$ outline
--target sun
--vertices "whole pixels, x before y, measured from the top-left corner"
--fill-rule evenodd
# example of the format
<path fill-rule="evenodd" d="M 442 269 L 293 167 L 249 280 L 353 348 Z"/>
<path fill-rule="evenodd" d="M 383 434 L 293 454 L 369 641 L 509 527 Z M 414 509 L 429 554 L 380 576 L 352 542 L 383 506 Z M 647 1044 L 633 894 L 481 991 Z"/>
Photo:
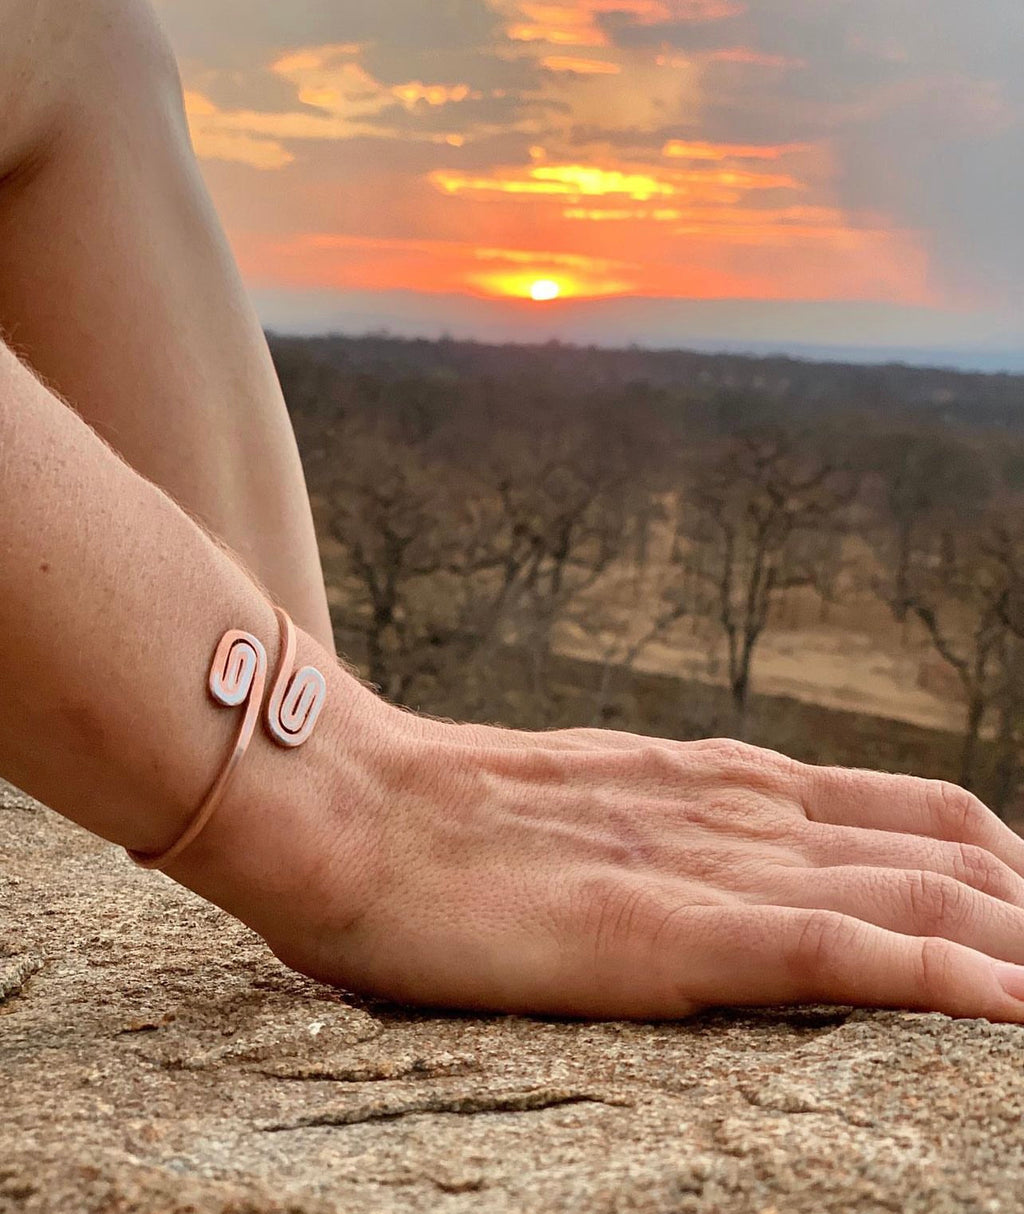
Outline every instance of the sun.
<path fill-rule="evenodd" d="M 553 280 L 543 279 L 532 282 L 530 289 L 530 297 L 537 302 L 545 302 L 557 299 L 561 294 L 561 286 Z"/>

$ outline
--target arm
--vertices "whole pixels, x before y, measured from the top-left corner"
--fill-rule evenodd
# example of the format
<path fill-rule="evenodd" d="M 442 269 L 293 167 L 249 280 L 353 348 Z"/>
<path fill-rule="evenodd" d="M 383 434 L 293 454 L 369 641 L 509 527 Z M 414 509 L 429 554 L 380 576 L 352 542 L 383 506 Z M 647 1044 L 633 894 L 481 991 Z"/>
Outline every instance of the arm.
<path fill-rule="evenodd" d="M 278 651 L 278 628 L 270 602 L 234 560 L 165 493 L 130 467 L 69 407 L 60 401 L 0 342 L 0 499 L 3 503 L 0 576 L 0 772 L 24 790 L 96 834 L 140 852 L 157 852 L 176 839 L 199 807 L 232 747 L 239 717 L 211 702 L 204 683 L 214 647 L 226 628 L 249 629 L 265 643 L 272 670 Z M 329 701 L 316 731 L 299 751 L 283 753 L 258 732 L 220 807 L 225 823 L 247 813 L 246 832 L 272 807 L 293 827 L 329 776 L 336 786 L 340 731 L 354 764 L 371 722 L 385 715 L 385 706 L 339 665 L 335 657 L 300 628 L 296 664 L 313 663 L 328 677 Z M 255 872 L 237 873 L 210 852 L 197 848 L 187 869 L 211 897 L 244 913 L 248 891 L 228 886 L 261 880 Z M 358 869 L 355 845 L 349 848 L 352 870 Z"/>
<path fill-rule="evenodd" d="M 238 553 L 301 628 L 333 650 L 332 632 L 312 516 L 296 443 L 266 342 L 192 152 L 176 65 L 147 0 L 4 0 L 0 10 L 0 332 L 8 333 L 22 355 L 130 465 L 156 484 Z"/>
<path fill-rule="evenodd" d="M 253 926 L 288 965 L 351 989 L 432 1005 L 603 1016 L 672 1017 L 710 1005 L 826 1002 L 915 1007 L 1024 1023 L 1024 844 L 963 790 L 927 781 L 806 767 L 778 755 L 729 742 L 677 743 L 606 731 L 570 730 L 539 734 L 430 721 L 385 706 L 300 630 L 298 660 L 318 665 L 328 678 L 328 704 L 308 745 L 286 754 L 257 736 L 216 815 L 168 873 Z M 211 649 L 229 626 L 251 630 L 278 656 L 272 606 L 237 564 L 159 489 L 136 473 L 0 347 L 0 636 L 0 771 L 28 792 L 107 839 L 150 853 L 166 847 L 194 814 L 232 742 L 235 718 L 204 698 Z"/>

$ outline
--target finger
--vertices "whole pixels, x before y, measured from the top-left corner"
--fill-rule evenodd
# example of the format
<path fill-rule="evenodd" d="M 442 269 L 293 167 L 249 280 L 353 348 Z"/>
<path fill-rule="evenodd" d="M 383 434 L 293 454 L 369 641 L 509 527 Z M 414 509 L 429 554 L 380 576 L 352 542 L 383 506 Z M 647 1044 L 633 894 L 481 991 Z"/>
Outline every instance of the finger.
<path fill-rule="evenodd" d="M 1024 1024 L 1024 968 L 1005 964 L 961 944 L 932 936 L 920 937 L 893 932 L 832 910 L 747 906 L 688 909 L 674 918 L 674 932 L 661 934 L 664 942 L 675 945 L 678 996 L 709 1006 L 830 1003 L 936 1011 L 955 1017 L 981 1017 Z M 1018 1000 L 1002 985 L 1004 981 L 1022 996 Z"/>
<path fill-rule="evenodd" d="M 829 768 L 811 768 L 805 806 L 808 817 L 817 822 L 912 834 L 983 847 L 1024 877 L 1024 840 L 996 817 L 978 798 L 956 785 L 942 781 L 833 767 Z"/>
<path fill-rule="evenodd" d="M 1024 909 L 981 892 L 950 877 L 935 872 L 854 866 L 801 871 L 798 878 L 788 873 L 779 900 L 783 906 L 829 909 L 888 930 L 909 935 L 942 937 L 993 957 L 1024 965 Z"/>
<path fill-rule="evenodd" d="M 844 826 L 816 825 L 804 838 L 802 848 L 804 855 L 820 868 L 852 865 L 896 869 L 909 869 L 943 874 L 1003 901 L 1024 907 L 1024 877 L 986 849 L 970 844 L 948 842 L 914 835 Z"/>

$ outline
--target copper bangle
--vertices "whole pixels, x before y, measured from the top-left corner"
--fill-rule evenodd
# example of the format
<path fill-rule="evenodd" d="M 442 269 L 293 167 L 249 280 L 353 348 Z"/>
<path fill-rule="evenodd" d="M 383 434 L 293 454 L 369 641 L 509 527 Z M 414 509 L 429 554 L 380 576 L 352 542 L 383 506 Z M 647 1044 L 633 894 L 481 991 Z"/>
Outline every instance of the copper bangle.
<path fill-rule="evenodd" d="M 225 707 L 237 707 L 245 703 L 245 710 L 232 752 L 200 808 L 183 833 L 167 850 L 155 855 L 126 849 L 134 863 L 143 869 L 160 869 L 180 855 L 197 837 L 209 821 L 221 800 L 230 779 L 249 746 L 263 702 L 268 660 L 265 647 L 256 637 L 245 631 L 227 630 L 217 645 L 208 677 L 208 690 L 214 700 Z M 308 665 L 288 676 L 296 651 L 295 627 L 284 608 L 274 606 L 281 632 L 280 655 L 265 714 L 266 728 L 273 741 L 281 747 L 293 748 L 302 745 L 311 735 L 326 699 L 326 680 L 320 671 Z"/>

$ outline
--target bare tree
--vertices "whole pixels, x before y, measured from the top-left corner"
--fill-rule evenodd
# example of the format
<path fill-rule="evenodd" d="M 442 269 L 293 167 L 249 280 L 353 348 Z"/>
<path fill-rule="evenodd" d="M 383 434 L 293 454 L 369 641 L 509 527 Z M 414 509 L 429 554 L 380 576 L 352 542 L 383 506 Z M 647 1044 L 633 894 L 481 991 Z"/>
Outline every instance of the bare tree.
<path fill-rule="evenodd" d="M 880 550 L 888 576 L 884 595 L 901 623 L 908 617 L 920 547 L 931 542 L 928 537 L 938 529 L 956 529 L 960 519 L 975 516 L 991 497 L 990 471 L 975 449 L 957 438 L 927 430 L 889 433 L 869 445 L 869 463 L 880 489 L 877 506 L 883 525 L 874 545 Z"/>
<path fill-rule="evenodd" d="M 990 516 L 971 522 L 933 513 L 926 518 L 916 520 L 909 545 L 901 541 L 886 551 L 896 554 L 897 567 L 889 566 L 889 579 L 879 585 L 896 617 L 918 620 L 932 648 L 955 673 L 962 687 L 965 714 L 959 780 L 966 787 L 975 788 L 979 777 L 978 765 L 979 739 L 988 714 L 1008 699 L 1007 675 L 1010 656 L 1008 608 L 1008 553 L 1000 537 L 1003 524 Z"/>
<path fill-rule="evenodd" d="M 479 599 L 484 614 L 479 631 L 495 645 L 515 644 L 525 651 L 536 711 L 544 714 L 546 668 L 560 628 L 574 621 L 586 608 L 587 594 L 625 553 L 630 533 L 637 478 L 614 443 L 601 444 L 590 431 L 576 426 L 532 433 L 496 435 L 491 454 L 481 474 L 493 491 L 494 506 L 488 507 L 489 533 L 480 545 L 481 559 L 493 573 L 490 591 Z"/>
<path fill-rule="evenodd" d="M 1003 681 L 996 707 L 993 775 L 988 803 L 998 814 L 1003 814 L 1017 796 L 1022 777 L 1022 750 L 1024 746 L 1024 640 L 1012 633 L 1005 637 L 1002 659 Z"/>
<path fill-rule="evenodd" d="M 452 434 L 411 437 L 391 423 L 343 424 L 338 459 L 326 490 L 325 526 L 342 549 L 345 587 L 355 625 L 365 639 L 368 676 L 390 698 L 404 702 L 426 677 L 443 684 L 444 699 L 467 716 L 496 712 L 494 665 L 512 645 L 524 654 L 535 719 L 548 711 L 546 671 L 558 628 L 573 617 L 577 602 L 622 555 L 629 534 L 636 479 L 613 444 L 601 446 L 586 429 L 564 427 L 528 434 L 493 433 L 487 449 L 476 448 L 472 471 L 451 453 Z"/>
<path fill-rule="evenodd" d="M 826 533 L 839 529 L 856 489 L 854 478 L 838 459 L 816 451 L 808 441 L 777 429 L 740 434 L 728 440 L 692 473 L 685 497 L 684 532 L 680 539 L 678 558 L 691 579 L 702 585 L 704 609 L 712 613 L 726 641 L 729 685 L 737 730 L 743 729 L 756 651 L 779 597 L 794 586 L 822 586 L 824 562 L 830 550 L 819 542 Z"/>
<path fill-rule="evenodd" d="M 445 648 L 464 635 L 467 582 L 481 566 L 479 547 L 481 490 L 451 469 L 431 459 L 427 451 L 402 441 L 390 427 L 350 425 L 344 430 L 344 459 L 336 461 L 327 492 L 327 527 L 343 552 L 344 576 L 357 629 L 365 636 L 368 677 L 390 699 L 404 702 L 418 677 L 438 674 L 438 663 Z"/>
<path fill-rule="evenodd" d="M 1024 748 L 1024 520 L 1019 499 L 1011 503 L 1004 502 L 990 514 L 989 533 L 985 546 L 986 553 L 996 566 L 998 583 L 1002 592 L 998 603 L 1001 618 L 1006 627 L 1000 657 L 1002 677 L 995 700 L 994 768 L 989 804 L 1001 814 L 1017 796 L 1023 770 L 1022 755 Z"/>
<path fill-rule="evenodd" d="M 587 640 L 593 653 L 600 660 L 600 674 L 594 694 L 591 724 L 597 726 L 606 718 L 617 680 L 634 669 L 638 661 L 652 646 L 669 638 L 675 625 L 691 614 L 693 607 L 669 562 L 651 547 L 644 552 L 643 565 L 637 564 L 637 553 L 631 568 L 625 568 L 611 586 L 607 577 L 597 584 L 594 593 L 577 600 L 571 622 Z"/>
<path fill-rule="evenodd" d="M 872 530 L 873 545 L 883 571 L 874 588 L 900 623 L 918 622 L 933 650 L 957 675 L 964 699 L 964 725 L 959 779 L 966 787 L 976 787 L 979 780 L 979 743 L 987 718 L 1003 705 L 1008 713 L 1013 694 L 1007 675 L 1013 664 L 1006 616 L 1007 588 L 1013 560 L 1003 512 L 988 508 L 993 490 L 989 460 L 973 446 L 957 437 L 928 431 L 904 431 L 883 436 L 874 454 L 878 524 Z"/>

